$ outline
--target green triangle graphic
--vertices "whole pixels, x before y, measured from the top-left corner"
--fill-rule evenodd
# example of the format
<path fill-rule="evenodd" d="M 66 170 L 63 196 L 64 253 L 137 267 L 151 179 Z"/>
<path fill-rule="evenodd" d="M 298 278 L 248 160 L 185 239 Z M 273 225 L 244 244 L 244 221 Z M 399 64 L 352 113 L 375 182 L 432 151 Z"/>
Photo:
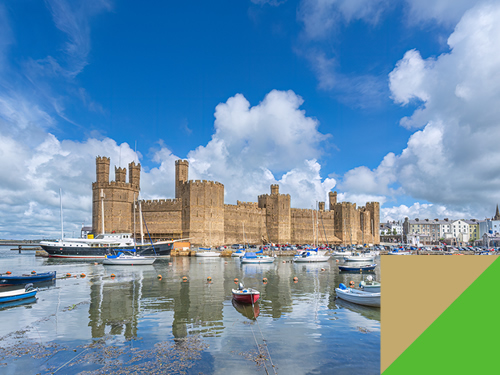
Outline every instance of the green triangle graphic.
<path fill-rule="evenodd" d="M 500 259 L 496 259 L 412 344 L 383 372 L 383 375 L 442 374 L 491 374 L 500 373 L 498 362 L 498 342 L 500 338 L 500 324 L 497 319 L 500 312 Z M 425 304 L 425 290 L 419 295 L 414 298 L 420 298 Z M 440 285 L 442 292 L 446 294 L 446 285 Z"/>

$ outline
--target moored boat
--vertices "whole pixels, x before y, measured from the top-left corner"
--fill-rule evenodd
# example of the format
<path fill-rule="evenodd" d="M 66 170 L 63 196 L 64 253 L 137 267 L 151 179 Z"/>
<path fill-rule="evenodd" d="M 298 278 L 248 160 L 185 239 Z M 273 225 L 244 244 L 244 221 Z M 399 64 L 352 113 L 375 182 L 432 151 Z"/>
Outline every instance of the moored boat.
<path fill-rule="evenodd" d="M 368 280 L 370 277 L 370 275 L 366 282 L 364 280 L 360 282 L 359 287 L 366 292 L 379 293 L 381 292 L 381 283 L 375 281 L 369 280 Z"/>
<path fill-rule="evenodd" d="M 0 303 L 4 303 L 14 301 L 30 298 L 35 296 L 38 291 L 38 289 L 33 287 L 33 283 L 26 284 L 24 289 L 18 289 L 4 292 L 0 292 Z"/>
<path fill-rule="evenodd" d="M 374 261 L 375 257 L 375 255 L 369 254 L 358 254 L 360 255 L 356 255 L 346 256 L 344 257 L 344 261 L 351 262 L 370 262 Z"/>
<path fill-rule="evenodd" d="M 258 254 L 254 252 L 246 252 L 244 256 L 240 257 L 240 260 L 242 264 L 249 263 L 273 263 L 274 261 L 274 257 L 272 257 L 265 255 Z"/>
<path fill-rule="evenodd" d="M 238 302 L 237 300 L 233 298 L 232 300 L 232 304 L 235 309 L 244 316 L 249 319 L 254 320 L 259 316 L 260 312 L 260 308 L 258 303 L 252 304 Z"/>
<path fill-rule="evenodd" d="M 106 255 L 114 255 L 121 250 L 132 251 L 136 249 L 138 255 L 144 256 L 165 257 L 169 257 L 172 249 L 174 241 L 162 241 L 153 243 L 135 244 L 131 233 L 111 233 L 107 234 L 101 234 L 93 238 L 71 238 L 58 241 L 44 241 L 40 242 L 40 246 L 49 254 L 49 257 L 60 258 L 97 259 L 105 258 Z"/>
<path fill-rule="evenodd" d="M 377 264 L 370 264 L 368 265 L 360 265 L 344 266 L 340 266 L 339 264 L 339 271 L 352 271 L 356 272 L 363 271 L 371 271 L 375 269 L 376 265 Z"/>
<path fill-rule="evenodd" d="M 233 297 L 234 300 L 240 303 L 251 304 L 255 303 L 259 298 L 260 296 L 260 292 L 252 288 L 245 288 L 242 283 L 240 283 L 238 289 L 232 289 L 232 293 Z"/>
<path fill-rule="evenodd" d="M 240 249 L 237 250 L 231 254 L 231 257 L 240 257 L 244 256 L 246 252 L 245 250 L 240 248 Z"/>
<path fill-rule="evenodd" d="M 0 274 L 0 286 L 18 285 L 23 284 L 38 282 L 48 281 L 52 280 L 56 278 L 56 271 L 47 272 L 41 273 L 37 273 L 33 271 L 31 274 L 24 274 L 19 276 L 7 274 Z"/>
<path fill-rule="evenodd" d="M 215 251 L 210 248 L 198 248 L 198 250 L 195 255 L 197 257 L 220 257 L 220 253 L 221 254 L 219 251 Z"/>
<path fill-rule="evenodd" d="M 350 302 L 362 305 L 369 306 L 380 307 L 380 293 L 372 293 L 359 290 L 351 288 L 347 288 L 342 282 L 337 289 L 335 289 L 337 297 Z"/>
<path fill-rule="evenodd" d="M 330 258 L 331 257 L 327 255 L 323 255 L 327 252 L 323 251 L 318 251 L 318 249 L 310 249 L 308 250 L 302 251 L 301 253 L 295 256 L 294 257 L 294 262 L 300 263 L 319 262 L 327 262 Z"/>
<path fill-rule="evenodd" d="M 120 251 L 117 255 L 107 255 L 105 259 L 103 260 L 102 265 L 130 265 L 132 266 L 137 265 L 149 265 L 153 264 L 156 259 L 157 258 L 153 258 L 136 255 L 127 255 Z"/>

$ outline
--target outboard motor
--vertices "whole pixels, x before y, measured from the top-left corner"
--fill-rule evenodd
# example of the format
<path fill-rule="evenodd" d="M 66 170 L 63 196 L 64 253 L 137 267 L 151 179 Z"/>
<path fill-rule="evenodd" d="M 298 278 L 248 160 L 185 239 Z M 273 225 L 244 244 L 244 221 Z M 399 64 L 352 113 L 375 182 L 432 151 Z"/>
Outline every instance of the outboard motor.
<path fill-rule="evenodd" d="M 244 288 L 243 284 L 240 282 L 238 288 L 239 290 L 243 290 Z"/>

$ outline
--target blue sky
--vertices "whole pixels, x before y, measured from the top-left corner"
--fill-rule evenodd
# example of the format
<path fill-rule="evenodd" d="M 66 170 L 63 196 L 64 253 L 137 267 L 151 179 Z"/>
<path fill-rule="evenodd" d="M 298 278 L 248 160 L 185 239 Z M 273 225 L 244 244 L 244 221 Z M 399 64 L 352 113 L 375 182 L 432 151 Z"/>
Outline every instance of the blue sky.
<path fill-rule="evenodd" d="M 95 179 L 95 156 L 110 156 L 112 165 L 126 166 L 132 159 L 142 164 L 141 194 L 144 199 L 173 198 L 174 159 L 190 159 L 190 178 L 216 180 L 225 184 L 226 203 L 235 204 L 236 200 L 256 201 L 257 195 L 269 192 L 269 184 L 279 183 L 281 192 L 292 194 L 292 206 L 308 208 L 326 198 L 328 191 L 337 190 L 341 199 L 364 205 L 368 200 L 382 202 L 382 220 L 421 217 L 480 218 L 491 216 L 500 197 L 500 137 L 498 100 L 500 95 L 499 61 L 500 31 L 494 18 L 500 15 L 499 1 L 399 0 L 255 0 L 164 2 L 103 1 L 21 0 L 0 2 L 0 161 L 2 166 L 0 238 L 55 237 L 59 230 L 59 187 L 63 190 L 65 228 L 76 234 L 82 223 L 91 224 L 91 184 Z"/>

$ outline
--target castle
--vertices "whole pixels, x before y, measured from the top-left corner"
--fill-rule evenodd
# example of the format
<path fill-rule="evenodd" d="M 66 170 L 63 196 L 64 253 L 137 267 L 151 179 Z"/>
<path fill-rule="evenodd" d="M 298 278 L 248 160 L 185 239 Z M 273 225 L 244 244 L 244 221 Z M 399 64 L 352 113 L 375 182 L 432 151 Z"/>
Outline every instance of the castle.
<path fill-rule="evenodd" d="M 379 231 L 380 207 L 378 202 L 368 202 L 365 207 L 357 208 L 355 203 L 337 202 L 337 192 L 329 192 L 329 208 L 325 210 L 325 202 L 319 202 L 319 210 L 291 208 L 291 198 L 289 194 L 279 194 L 279 185 L 271 185 L 271 193 L 260 195 L 257 202 L 243 202 L 237 201 L 236 205 L 224 204 L 224 184 L 212 181 L 188 180 L 189 161 L 185 160 L 177 160 L 175 164 L 175 199 L 141 200 L 140 204 L 143 216 L 143 231 L 150 234 L 153 240 L 166 240 L 188 238 L 192 244 L 202 246 L 215 246 L 246 242 L 251 244 L 276 243 L 304 244 L 311 243 L 318 239 L 319 243 L 338 244 L 380 244 Z M 106 157 L 96 157 L 96 182 L 92 184 L 93 196 L 92 225 L 94 234 L 114 232 L 134 233 L 135 238 L 139 238 L 141 233 L 139 211 L 137 203 L 140 187 L 140 164 L 129 163 L 129 181 L 126 181 L 126 168 L 115 167 L 115 181 L 109 181 L 110 159 Z"/>

